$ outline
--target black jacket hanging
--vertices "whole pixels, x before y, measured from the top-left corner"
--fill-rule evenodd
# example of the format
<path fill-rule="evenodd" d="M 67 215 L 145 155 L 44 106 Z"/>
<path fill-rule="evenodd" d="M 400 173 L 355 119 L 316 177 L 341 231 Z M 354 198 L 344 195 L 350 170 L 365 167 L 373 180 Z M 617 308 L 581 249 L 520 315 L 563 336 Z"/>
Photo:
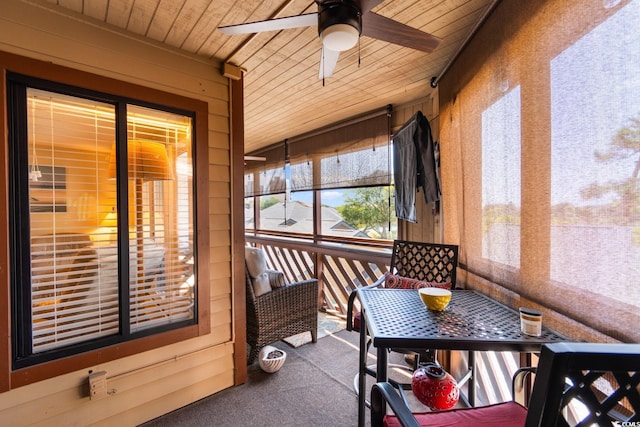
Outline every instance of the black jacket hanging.
<path fill-rule="evenodd" d="M 426 203 L 434 203 L 440 200 L 441 191 L 438 178 L 433 139 L 430 126 L 428 121 L 420 110 L 412 118 L 403 125 L 393 138 L 395 193 L 396 199 L 395 204 L 397 218 L 417 223 L 415 205 L 415 195 L 418 188 L 422 187 Z"/>

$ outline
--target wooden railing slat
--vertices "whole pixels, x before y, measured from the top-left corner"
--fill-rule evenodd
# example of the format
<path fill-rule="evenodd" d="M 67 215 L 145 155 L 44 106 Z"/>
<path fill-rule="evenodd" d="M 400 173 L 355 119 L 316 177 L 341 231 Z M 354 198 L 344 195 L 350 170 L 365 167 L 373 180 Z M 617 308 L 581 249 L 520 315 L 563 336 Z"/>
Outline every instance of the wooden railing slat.
<path fill-rule="evenodd" d="M 325 267 L 323 276 L 325 288 L 325 291 L 329 292 L 338 307 L 336 308 L 342 313 L 346 313 L 346 304 L 341 300 L 337 291 L 340 281 L 336 272 L 336 265 L 333 257 L 328 257 L 324 256 L 323 259 L 323 264 Z M 328 272 L 330 277 L 326 277 Z M 344 275 L 341 277 L 345 277 Z"/>
<path fill-rule="evenodd" d="M 364 247 L 365 242 L 356 242 L 364 246 L 359 249 L 349 242 L 350 247 L 340 247 L 327 243 L 317 243 L 296 239 L 287 239 L 270 236 L 264 236 L 246 235 L 246 241 L 264 248 L 270 268 L 282 271 L 289 282 L 294 282 L 314 277 L 319 280 L 327 310 L 340 315 L 345 315 L 348 297 L 351 291 L 361 285 L 367 285 L 372 283 L 388 270 L 391 256 L 391 241 L 387 247 L 382 247 L 378 241 L 371 247 Z M 370 278 L 365 278 L 365 272 Z"/>

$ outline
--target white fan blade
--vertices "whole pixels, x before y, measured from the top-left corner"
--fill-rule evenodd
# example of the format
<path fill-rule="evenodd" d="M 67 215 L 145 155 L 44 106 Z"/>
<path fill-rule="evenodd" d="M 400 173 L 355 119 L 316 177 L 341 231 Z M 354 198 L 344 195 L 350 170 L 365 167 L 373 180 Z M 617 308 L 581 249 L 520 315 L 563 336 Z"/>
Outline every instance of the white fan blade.
<path fill-rule="evenodd" d="M 322 48 L 320 65 L 319 72 L 319 79 L 323 79 L 332 75 L 335 68 L 336 67 L 340 52 L 334 51 L 328 49 L 323 46 Z"/>
<path fill-rule="evenodd" d="M 279 30 L 317 25 L 317 13 L 308 14 L 279 18 L 242 24 L 218 27 L 219 30 L 229 35 L 257 33 L 268 31 L 275 31 Z"/>

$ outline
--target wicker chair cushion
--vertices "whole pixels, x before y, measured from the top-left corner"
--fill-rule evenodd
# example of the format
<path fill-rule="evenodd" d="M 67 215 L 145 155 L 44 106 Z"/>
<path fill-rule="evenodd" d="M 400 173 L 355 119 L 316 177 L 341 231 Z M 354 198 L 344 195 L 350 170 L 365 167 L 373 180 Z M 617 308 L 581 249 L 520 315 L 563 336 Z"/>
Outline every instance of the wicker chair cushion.
<path fill-rule="evenodd" d="M 283 273 L 279 271 L 267 269 L 267 264 L 266 257 L 262 249 L 253 247 L 245 247 L 245 259 L 255 296 L 260 296 L 274 289 L 286 286 L 287 282 Z"/>
<path fill-rule="evenodd" d="M 253 290 L 256 297 L 260 296 L 269 292 L 272 290 L 271 286 L 269 282 L 269 275 L 265 272 L 252 279 L 251 278 Z"/>
<path fill-rule="evenodd" d="M 267 268 L 267 264 L 265 255 L 262 249 L 257 248 L 253 247 L 245 247 L 245 259 L 248 271 L 251 278 L 253 279 L 266 272 Z"/>
<path fill-rule="evenodd" d="M 248 272 L 251 279 L 251 283 L 256 297 L 272 291 L 272 287 L 270 283 L 270 277 L 267 271 L 266 257 L 262 249 L 251 247 L 245 247 L 245 259 Z"/>
<path fill-rule="evenodd" d="M 388 288 L 399 289 L 416 289 L 430 287 L 434 287 L 446 289 L 451 289 L 451 282 L 444 283 L 421 281 L 421 280 L 409 278 L 393 274 L 386 272 L 385 275 L 385 280 L 384 287 Z"/>
<path fill-rule="evenodd" d="M 267 270 L 266 272 L 269 278 L 269 282 L 271 290 L 283 287 L 287 285 L 287 283 L 283 272 L 274 270 Z"/>

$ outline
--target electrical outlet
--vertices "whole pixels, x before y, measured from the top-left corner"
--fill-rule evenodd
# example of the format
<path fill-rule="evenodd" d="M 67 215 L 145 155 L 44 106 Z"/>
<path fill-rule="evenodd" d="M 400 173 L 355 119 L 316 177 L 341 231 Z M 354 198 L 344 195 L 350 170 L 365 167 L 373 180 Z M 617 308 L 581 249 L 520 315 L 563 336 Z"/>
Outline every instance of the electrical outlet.
<path fill-rule="evenodd" d="M 89 383 L 90 399 L 95 400 L 103 398 L 107 396 L 107 382 L 106 371 L 101 371 L 97 372 L 93 372 L 89 374 Z"/>

